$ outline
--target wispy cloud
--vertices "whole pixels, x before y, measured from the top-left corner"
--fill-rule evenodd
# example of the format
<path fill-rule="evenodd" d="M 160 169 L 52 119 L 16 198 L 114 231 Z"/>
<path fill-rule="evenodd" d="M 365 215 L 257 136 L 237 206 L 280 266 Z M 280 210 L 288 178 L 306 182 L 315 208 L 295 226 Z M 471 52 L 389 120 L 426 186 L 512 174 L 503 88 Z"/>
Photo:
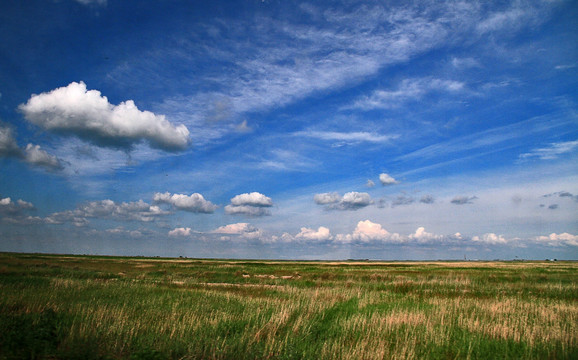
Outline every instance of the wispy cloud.
<path fill-rule="evenodd" d="M 219 71 L 205 70 L 202 79 L 190 79 L 192 83 L 199 80 L 213 84 L 210 91 L 201 89 L 189 94 L 176 94 L 164 102 L 163 111 L 169 115 L 185 119 L 184 108 L 189 119 L 188 126 L 201 119 L 214 118 L 215 111 L 235 120 L 239 114 L 266 110 L 287 105 L 314 93 L 336 89 L 359 82 L 388 66 L 406 62 L 418 55 L 454 41 L 458 38 L 470 39 L 491 31 L 512 30 L 511 22 L 543 21 L 542 7 L 536 5 L 528 6 L 515 5 L 498 11 L 489 12 L 484 6 L 467 3 L 433 3 L 423 6 L 404 3 L 394 7 L 377 4 L 365 4 L 352 11 L 338 8 L 324 9 L 314 4 L 298 8 L 303 14 L 293 14 L 301 21 L 292 21 L 291 15 L 282 19 L 259 16 L 241 21 L 219 21 L 204 25 L 194 32 L 204 34 L 196 38 L 180 38 L 177 45 L 164 45 L 163 51 L 155 50 L 129 67 L 125 66 L 112 76 L 116 79 L 137 74 L 158 74 L 161 61 L 172 61 L 192 67 L 198 66 L 187 53 L 201 53 L 218 65 Z M 431 91 L 457 92 L 464 89 L 463 82 L 447 79 L 425 78 L 404 80 L 397 89 L 379 91 L 355 103 L 358 108 L 394 107 L 401 101 L 418 98 Z M 324 21 L 312 23 L 302 20 L 312 15 Z M 471 60 L 465 59 L 460 64 L 472 64 Z"/>
<path fill-rule="evenodd" d="M 94 5 L 103 6 L 107 4 L 107 0 L 74 0 L 77 2 L 84 5 Z"/>
<path fill-rule="evenodd" d="M 427 94 L 433 92 L 455 93 L 462 92 L 465 88 L 465 83 L 458 81 L 441 79 L 423 78 L 421 79 L 407 79 L 402 81 L 396 89 L 390 90 L 377 90 L 368 96 L 363 97 L 354 102 L 350 108 L 365 110 L 382 109 L 391 109 L 399 107 L 412 100 L 419 100 Z"/>
<path fill-rule="evenodd" d="M 300 136 L 330 141 L 337 141 L 347 143 L 363 143 L 361 142 L 380 143 L 386 142 L 399 137 L 399 135 L 383 135 L 372 132 L 346 132 L 324 131 L 315 131 L 312 130 L 308 131 L 301 131 L 294 133 L 294 136 Z"/>
<path fill-rule="evenodd" d="M 442 158 L 446 156 L 462 153 L 464 157 L 469 155 L 469 151 L 484 149 L 490 149 L 494 151 L 511 147 L 519 143 L 514 141 L 516 139 L 522 139 L 528 136 L 534 135 L 557 129 L 566 128 L 574 123 L 573 119 L 565 114 L 553 114 L 551 115 L 535 117 L 512 124 L 496 127 L 456 138 L 443 142 L 439 142 L 398 157 L 396 160 L 405 161 L 419 159 L 425 159 Z M 565 149 L 575 146 L 571 142 L 561 147 Z"/>
<path fill-rule="evenodd" d="M 556 159 L 561 155 L 573 152 L 578 146 L 578 140 L 574 141 L 570 141 L 551 143 L 546 147 L 538 148 L 526 153 L 519 155 L 519 160 L 525 160 L 535 158 L 542 160 L 551 160 Z"/>

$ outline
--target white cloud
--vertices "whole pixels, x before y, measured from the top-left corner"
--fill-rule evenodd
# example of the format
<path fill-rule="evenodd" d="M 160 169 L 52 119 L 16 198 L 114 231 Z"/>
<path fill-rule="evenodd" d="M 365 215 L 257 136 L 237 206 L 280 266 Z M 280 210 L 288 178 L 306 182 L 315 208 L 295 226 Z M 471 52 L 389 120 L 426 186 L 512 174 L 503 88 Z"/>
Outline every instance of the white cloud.
<path fill-rule="evenodd" d="M 350 192 L 346 193 L 342 196 L 335 192 L 323 193 L 314 195 L 314 202 L 319 205 L 324 205 L 327 210 L 356 210 L 367 206 L 374 203 L 373 201 L 368 193 L 362 192 Z"/>
<path fill-rule="evenodd" d="M 512 5 L 507 9 L 495 11 L 490 13 L 483 19 L 476 24 L 476 31 L 480 34 L 484 34 L 490 32 L 501 31 L 505 30 L 511 32 L 516 29 L 530 25 L 537 24 L 547 17 L 548 3 L 550 2 L 512 2 Z"/>
<path fill-rule="evenodd" d="M 231 224 L 223 226 L 220 227 L 213 231 L 214 233 L 225 234 L 241 234 L 247 232 L 251 232 L 255 231 L 255 228 L 248 223 L 234 223 L 236 224 Z"/>
<path fill-rule="evenodd" d="M 352 192 L 348 192 L 343 195 L 343 197 L 339 203 L 339 207 L 344 210 L 354 210 L 365 207 L 373 203 L 369 194 L 368 193 Z"/>
<path fill-rule="evenodd" d="M 247 120 L 243 120 L 240 124 L 238 124 L 235 128 L 237 132 L 246 133 L 250 132 L 253 130 L 252 128 L 248 126 Z"/>
<path fill-rule="evenodd" d="M 79 206 L 74 210 L 70 210 L 51 214 L 43 219 L 46 224 L 55 224 L 72 223 L 76 226 L 83 226 L 88 224 L 88 219 L 94 218 L 101 219 L 110 219 L 120 221 L 133 221 L 150 222 L 162 216 L 170 214 L 157 206 L 151 205 L 141 200 L 134 202 L 127 202 L 117 203 L 108 199 L 105 200 L 89 202 Z"/>
<path fill-rule="evenodd" d="M 337 242 L 347 243 L 356 242 L 360 242 L 364 243 L 371 242 L 384 242 L 389 241 L 398 242 L 402 241 L 401 237 L 397 233 L 391 234 L 378 223 L 374 223 L 369 220 L 359 221 L 355 229 L 352 234 L 338 234 L 335 238 Z"/>
<path fill-rule="evenodd" d="M 251 193 L 247 193 L 241 194 L 236 196 L 231 199 L 231 204 L 235 206 L 240 206 L 247 205 L 245 206 L 266 207 L 271 207 L 273 204 L 272 199 L 260 193 L 256 192 Z"/>
<path fill-rule="evenodd" d="M 333 192 L 329 193 L 325 193 L 315 194 L 314 197 L 314 201 L 316 204 L 323 205 L 332 204 L 341 201 L 342 197 L 341 195 L 336 192 Z"/>
<path fill-rule="evenodd" d="M 272 199 L 258 192 L 253 192 L 251 193 L 246 193 L 238 195 L 232 198 L 230 205 L 225 206 L 225 213 L 233 215 L 240 215 L 259 216 L 272 215 L 268 209 L 274 205 Z"/>
<path fill-rule="evenodd" d="M 383 173 L 379 175 L 379 179 L 383 186 L 396 184 L 399 182 L 389 175 L 385 173 Z"/>
<path fill-rule="evenodd" d="M 190 236 L 192 232 L 191 228 L 187 227 L 188 228 L 179 227 L 181 228 L 176 228 L 168 232 L 168 235 L 176 237 L 183 236 L 183 237 Z"/>
<path fill-rule="evenodd" d="M 384 240 L 388 238 L 390 234 L 387 230 L 382 228 L 381 224 L 371 222 L 369 219 L 364 221 L 359 221 L 352 235 L 353 239 L 362 241 L 377 240 Z"/>
<path fill-rule="evenodd" d="M 374 187 L 375 185 L 375 184 L 372 180 L 368 179 L 366 183 L 366 186 L 370 188 Z"/>
<path fill-rule="evenodd" d="M 522 154 L 518 157 L 522 160 L 534 158 L 537 158 L 541 160 L 550 160 L 555 159 L 564 154 L 573 152 L 578 146 L 578 140 L 574 141 L 571 141 L 552 143 L 549 146 L 535 149 L 527 153 Z"/>
<path fill-rule="evenodd" d="M 50 170 L 62 170 L 64 167 L 60 159 L 53 155 L 52 155 L 41 149 L 39 145 L 28 144 L 25 150 L 25 161 L 31 164 L 44 167 Z"/>
<path fill-rule="evenodd" d="M 552 246 L 567 245 L 574 246 L 578 246 L 578 235 L 574 235 L 567 233 L 555 234 L 557 233 L 553 233 L 548 236 L 540 236 L 536 238 L 536 242 L 544 243 L 548 244 Z"/>
<path fill-rule="evenodd" d="M 103 6 L 107 4 L 107 0 L 74 0 L 81 4 L 86 5 L 99 5 Z"/>
<path fill-rule="evenodd" d="M 465 83 L 451 80 L 425 78 L 421 79 L 406 79 L 401 82 L 396 90 L 376 90 L 371 95 L 360 98 L 351 107 L 363 110 L 384 109 L 389 109 L 396 108 L 411 100 L 417 100 L 429 93 L 433 91 L 455 93 L 464 90 Z"/>
<path fill-rule="evenodd" d="M 398 137 L 397 135 L 381 135 L 376 133 L 370 132 L 345 132 L 323 131 L 301 131 L 294 134 L 296 136 L 301 136 L 319 139 L 321 140 L 338 141 L 349 143 L 356 143 L 365 142 L 378 143 L 385 142 L 389 141 Z"/>
<path fill-rule="evenodd" d="M 12 198 L 8 197 L 6 198 L 0 198 L 0 219 L 7 222 L 24 225 L 43 222 L 41 218 L 28 215 L 29 211 L 35 210 L 35 206 L 31 203 L 20 199 L 13 203 Z"/>
<path fill-rule="evenodd" d="M 325 227 L 321 226 L 316 230 L 310 228 L 302 227 L 299 233 L 294 237 L 299 240 L 318 241 L 327 241 L 333 239 L 329 229 Z"/>
<path fill-rule="evenodd" d="M 17 144 L 17 143 L 10 128 L 0 126 L 0 156 L 13 157 L 20 156 L 21 151 Z"/>
<path fill-rule="evenodd" d="M 478 154 L 483 154 L 489 151 L 499 151 L 503 149 L 507 149 L 512 146 L 512 142 L 524 137 L 533 136 L 540 136 L 550 131 L 555 130 L 573 125 L 574 120 L 561 113 L 555 113 L 544 116 L 538 116 L 507 125 L 496 127 L 486 130 L 454 138 L 444 142 L 439 142 L 400 156 L 395 159 L 397 161 L 411 161 L 428 159 L 443 158 L 451 156 L 454 161 L 461 159 L 474 157 L 478 155 L 462 155 L 471 152 Z"/>
<path fill-rule="evenodd" d="M 426 232 L 424 227 L 419 227 L 413 235 L 412 233 L 409 237 L 410 239 L 419 241 L 420 242 L 429 242 L 434 240 L 438 240 L 442 238 L 442 236 L 436 235 L 432 233 Z"/>
<path fill-rule="evenodd" d="M 0 215 L 7 215 L 16 216 L 21 215 L 25 211 L 34 209 L 34 205 L 32 203 L 24 201 L 20 199 L 13 203 L 12 198 L 8 197 L 6 198 L 0 198 Z"/>
<path fill-rule="evenodd" d="M 272 214 L 267 208 L 251 206 L 246 206 L 242 205 L 238 206 L 231 205 L 227 205 L 224 209 L 226 214 L 233 215 L 240 215 L 257 216 L 255 217 L 262 216 L 267 216 Z"/>
<path fill-rule="evenodd" d="M 8 127 L 4 127 L 0 126 L 0 156 L 11 157 L 24 161 L 29 164 L 43 167 L 48 170 L 56 171 L 64 168 L 63 163 L 59 158 L 41 149 L 39 145 L 28 144 L 24 150 L 19 147 L 13 135 L 12 130 Z"/>
<path fill-rule="evenodd" d="M 73 82 L 68 85 L 39 95 L 32 95 L 26 104 L 21 104 L 19 108 L 27 120 L 49 131 L 76 136 L 82 139 L 104 147 L 123 148 L 130 148 L 143 140 L 149 143 L 151 147 L 169 151 L 184 150 L 189 144 L 189 130 L 183 125 L 174 126 L 162 115 L 157 115 L 151 112 L 139 110 L 131 99 L 116 106 L 109 103 L 107 98 L 96 90 L 88 90 L 84 82 Z"/>
<path fill-rule="evenodd" d="M 258 240 L 264 240 L 263 231 L 247 223 L 236 223 L 219 227 L 212 232 L 218 234 L 236 235 L 240 235 L 243 239 Z"/>
<path fill-rule="evenodd" d="M 461 70 L 471 68 L 481 67 L 480 63 L 476 60 L 472 58 L 458 58 L 454 57 L 451 62 L 454 67 L 459 70 Z"/>
<path fill-rule="evenodd" d="M 204 199 L 203 195 L 198 193 L 194 193 L 190 195 L 180 194 L 171 194 L 168 192 L 163 193 L 155 193 L 153 199 L 154 202 L 161 203 L 166 203 L 171 205 L 180 210 L 182 210 L 197 213 L 213 213 L 217 206 L 210 202 Z"/>
<path fill-rule="evenodd" d="M 479 242 L 489 244 L 505 244 L 508 242 L 504 237 L 503 235 L 497 235 L 494 233 L 487 233 L 481 236 L 473 236 L 471 240 L 474 242 Z"/>

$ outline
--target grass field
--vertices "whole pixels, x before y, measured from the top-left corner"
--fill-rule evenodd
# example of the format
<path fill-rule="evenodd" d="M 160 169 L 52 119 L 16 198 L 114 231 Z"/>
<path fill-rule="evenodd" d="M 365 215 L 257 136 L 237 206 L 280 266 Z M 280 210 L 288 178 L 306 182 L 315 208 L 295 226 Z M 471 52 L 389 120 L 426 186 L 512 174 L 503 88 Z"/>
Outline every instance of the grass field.
<path fill-rule="evenodd" d="M 423 359 L 578 359 L 578 262 L 292 262 L 101 257 L 0 253 L 0 359 Z"/>

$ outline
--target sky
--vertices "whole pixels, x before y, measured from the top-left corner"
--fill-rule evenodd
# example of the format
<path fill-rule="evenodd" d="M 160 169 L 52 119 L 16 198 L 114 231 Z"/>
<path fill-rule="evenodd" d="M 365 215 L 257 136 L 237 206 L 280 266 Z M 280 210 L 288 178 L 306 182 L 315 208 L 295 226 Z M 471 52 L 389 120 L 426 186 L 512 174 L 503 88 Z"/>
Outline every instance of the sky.
<path fill-rule="evenodd" d="M 570 0 L 514 1 L 325 1 L 255 0 L 222 1 L 76 0 L 0 1 L 0 251 L 207 258 L 436 260 L 441 259 L 578 259 L 578 3 Z"/>

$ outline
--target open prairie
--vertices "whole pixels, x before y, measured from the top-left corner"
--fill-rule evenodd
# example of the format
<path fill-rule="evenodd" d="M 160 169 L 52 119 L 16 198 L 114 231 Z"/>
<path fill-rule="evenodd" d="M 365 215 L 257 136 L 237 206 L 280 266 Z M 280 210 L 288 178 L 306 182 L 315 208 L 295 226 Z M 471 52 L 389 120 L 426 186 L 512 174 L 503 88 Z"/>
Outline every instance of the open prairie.
<path fill-rule="evenodd" d="M 578 262 L 307 262 L 133 258 L 0 253 L 0 359 L 394 359 L 481 359 L 578 359 Z"/>

